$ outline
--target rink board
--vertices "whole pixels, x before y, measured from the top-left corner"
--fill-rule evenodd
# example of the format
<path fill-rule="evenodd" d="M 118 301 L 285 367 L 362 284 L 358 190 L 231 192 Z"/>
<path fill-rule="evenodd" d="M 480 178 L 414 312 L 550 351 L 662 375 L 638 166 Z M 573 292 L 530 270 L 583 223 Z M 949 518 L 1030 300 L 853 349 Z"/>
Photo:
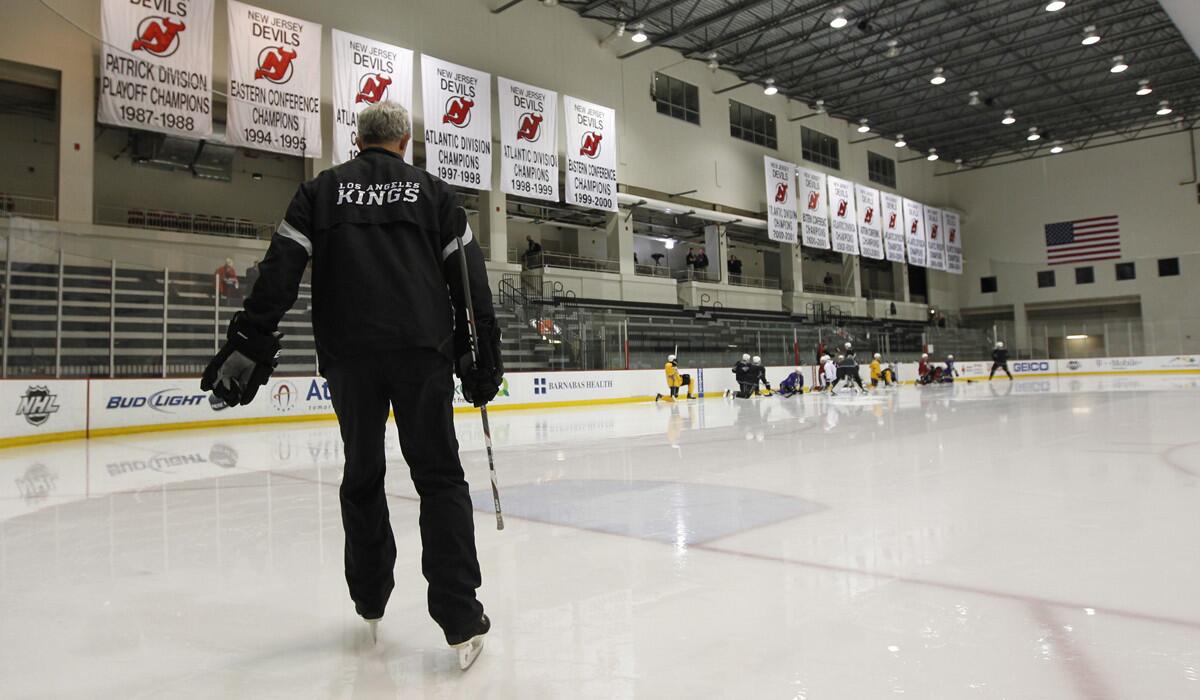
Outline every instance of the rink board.
<path fill-rule="evenodd" d="M 335 418 L 326 380 L 315 376 L 273 378 L 246 407 L 214 409 L 196 379 L 0 380 L 0 447 L 59 440 L 139 432 L 330 419 Z M 649 401 L 667 391 L 663 369 L 640 370 L 535 372 L 508 373 L 499 395 L 490 407 L 494 410 L 580 406 Z M 1008 365 L 1015 376 L 1028 378 L 1120 374 L 1200 374 L 1200 355 L 1176 356 L 1107 358 L 1080 360 L 1012 360 Z M 718 396 L 737 386 L 730 368 L 681 368 L 681 372 L 692 375 L 694 389 L 707 397 Z M 991 362 L 964 362 L 957 365 L 962 379 L 986 379 L 991 369 Z M 915 380 L 917 363 L 898 364 L 899 379 L 904 383 Z M 791 367 L 768 368 L 768 377 L 775 385 L 790 371 Z M 455 385 L 455 410 L 472 410 L 462 398 L 460 386 Z M 799 367 L 810 382 L 817 369 L 809 364 Z M 863 380 L 869 380 L 869 367 L 861 366 Z"/>

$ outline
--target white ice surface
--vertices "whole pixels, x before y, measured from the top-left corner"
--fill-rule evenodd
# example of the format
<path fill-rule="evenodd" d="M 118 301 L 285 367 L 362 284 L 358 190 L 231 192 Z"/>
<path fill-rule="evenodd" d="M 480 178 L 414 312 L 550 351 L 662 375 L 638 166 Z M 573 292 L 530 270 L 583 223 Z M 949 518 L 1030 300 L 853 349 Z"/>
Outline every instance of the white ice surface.
<path fill-rule="evenodd" d="M 390 430 L 388 493 L 398 542 L 397 585 L 374 649 L 345 594 L 337 490 L 342 467 L 336 424 L 150 434 L 0 451 L 0 697 L 7 698 L 820 698 L 1198 698 L 1200 687 L 1200 379 L 1182 377 L 1025 380 L 900 390 L 862 398 L 817 396 L 492 414 L 507 530 L 495 531 L 478 418 L 457 417 L 463 457 L 477 500 L 476 526 L 484 581 L 480 594 L 494 625 L 482 658 L 464 675 L 425 610 L 414 492 Z"/>

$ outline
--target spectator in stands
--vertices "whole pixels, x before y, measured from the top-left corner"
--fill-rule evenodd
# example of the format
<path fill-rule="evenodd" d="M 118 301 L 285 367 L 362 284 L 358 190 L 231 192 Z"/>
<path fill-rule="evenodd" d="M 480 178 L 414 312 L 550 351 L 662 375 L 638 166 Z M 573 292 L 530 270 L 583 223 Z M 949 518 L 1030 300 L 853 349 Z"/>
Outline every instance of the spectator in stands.
<path fill-rule="evenodd" d="M 697 257 L 695 248 L 691 248 L 688 253 L 686 257 L 686 265 L 690 270 L 694 270 L 696 267 L 696 263 Z"/>
<path fill-rule="evenodd" d="M 542 246 L 530 236 L 527 236 L 527 249 L 524 254 L 524 258 L 527 266 L 535 262 L 537 257 L 542 251 Z"/>
<path fill-rule="evenodd" d="M 232 258 L 226 258 L 224 266 L 218 268 L 215 272 L 217 278 L 218 290 L 221 298 L 228 300 L 236 299 L 239 288 L 239 279 Z"/>
<path fill-rule="evenodd" d="M 742 270 L 742 262 L 736 256 L 731 254 L 728 261 L 728 270 L 730 277 L 730 282 L 735 284 L 741 282 Z"/>
<path fill-rule="evenodd" d="M 828 289 L 832 289 L 834 285 L 834 280 L 832 274 L 827 271 L 823 279 L 823 286 Z"/>
<path fill-rule="evenodd" d="M 703 277 L 707 277 L 707 270 L 709 266 L 709 259 L 704 249 L 700 249 L 696 255 L 695 266 L 695 270 Z"/>

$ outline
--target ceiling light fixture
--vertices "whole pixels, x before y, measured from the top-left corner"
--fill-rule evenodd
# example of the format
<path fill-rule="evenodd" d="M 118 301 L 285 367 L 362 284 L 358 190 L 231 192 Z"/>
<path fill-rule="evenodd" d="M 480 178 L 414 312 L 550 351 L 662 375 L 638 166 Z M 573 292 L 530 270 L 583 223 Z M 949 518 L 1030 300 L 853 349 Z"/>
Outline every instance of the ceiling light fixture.
<path fill-rule="evenodd" d="M 956 158 L 954 162 L 955 162 L 956 166 L 956 170 L 962 170 L 963 168 L 963 159 L 961 158 Z"/>
<path fill-rule="evenodd" d="M 867 133 L 870 131 L 870 127 L 868 125 L 868 119 L 862 117 L 859 121 L 859 126 L 856 130 L 860 133 Z"/>
<path fill-rule="evenodd" d="M 907 146 L 907 143 L 904 138 L 903 134 L 897 134 L 896 141 L 893 145 L 897 148 L 903 148 Z"/>
<path fill-rule="evenodd" d="M 1161 100 L 1159 104 L 1160 106 L 1156 113 L 1159 116 L 1166 116 L 1172 113 L 1173 110 L 1167 100 Z"/>
<path fill-rule="evenodd" d="M 824 100 L 822 99 L 816 99 L 814 106 L 815 112 L 818 114 L 823 114 L 826 112 Z"/>
<path fill-rule="evenodd" d="M 886 58 L 897 58 L 901 52 L 898 47 L 899 41 L 895 39 L 887 41 L 888 50 L 884 53 Z"/>
<path fill-rule="evenodd" d="M 766 85 L 764 89 L 764 94 L 770 96 L 774 95 L 778 93 L 778 88 L 774 84 L 774 78 L 767 78 L 765 81 Z"/>
<path fill-rule="evenodd" d="M 1004 116 L 1001 122 L 1004 125 L 1010 125 L 1015 124 L 1016 120 L 1014 114 L 1014 110 L 1010 109 L 1005 109 Z"/>
<path fill-rule="evenodd" d="M 1063 152 L 1064 148 L 1062 146 L 1060 141 L 1055 141 L 1054 146 L 1050 149 L 1050 153 L 1054 154 L 1058 154 Z"/>
<path fill-rule="evenodd" d="M 1067 3 L 1063 0 L 1053 0 L 1044 7 L 1047 12 L 1056 12 L 1061 10 L 1065 7 Z"/>
<path fill-rule="evenodd" d="M 978 106 L 982 103 L 979 97 L 979 91 L 974 90 L 969 92 L 969 106 Z"/>
<path fill-rule="evenodd" d="M 1128 65 L 1125 63 L 1123 55 L 1117 55 L 1112 60 L 1112 66 L 1110 69 L 1110 73 L 1121 73 L 1128 69 Z"/>
<path fill-rule="evenodd" d="M 936 67 L 933 72 L 933 75 L 930 80 L 930 83 L 934 85 L 941 85 L 945 83 L 947 79 L 944 73 L 944 68 L 940 67 Z"/>
<path fill-rule="evenodd" d="M 1137 96 L 1146 96 L 1151 94 L 1153 90 L 1148 79 L 1141 79 L 1139 82 L 1139 88 L 1136 93 Z"/>
<path fill-rule="evenodd" d="M 630 38 L 633 43 L 643 43 L 647 41 L 648 37 L 644 30 L 644 25 L 640 23 L 631 27 L 634 31 Z"/>
<path fill-rule="evenodd" d="M 939 160 L 939 156 L 936 148 L 931 147 L 928 152 L 927 158 L 926 159 L 931 162 Z"/>
<path fill-rule="evenodd" d="M 835 29 L 841 29 L 848 25 L 848 20 L 845 15 L 846 13 L 845 8 L 841 7 L 833 9 L 833 14 L 834 16 L 830 23 L 830 26 Z"/>
<path fill-rule="evenodd" d="M 1089 46 L 1098 43 L 1101 39 L 1100 35 L 1098 34 L 1094 25 L 1090 25 L 1084 28 L 1084 37 L 1081 41 L 1082 45 Z"/>
<path fill-rule="evenodd" d="M 1041 139 L 1041 135 L 1038 133 L 1038 129 L 1035 125 L 1035 127 L 1030 127 L 1029 130 L 1028 136 L 1026 137 L 1028 141 L 1032 142 Z"/>

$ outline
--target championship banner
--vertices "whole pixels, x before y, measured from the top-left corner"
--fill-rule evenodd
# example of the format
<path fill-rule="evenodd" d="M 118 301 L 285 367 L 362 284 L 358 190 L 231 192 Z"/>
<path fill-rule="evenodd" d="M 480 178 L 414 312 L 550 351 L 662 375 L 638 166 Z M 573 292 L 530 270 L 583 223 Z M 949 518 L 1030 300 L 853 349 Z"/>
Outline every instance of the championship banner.
<path fill-rule="evenodd" d="M 557 143 L 557 93 L 551 91 L 498 77 L 502 158 L 500 190 L 505 193 L 556 202 L 559 198 L 559 169 Z"/>
<path fill-rule="evenodd" d="M 942 228 L 942 210 L 930 207 L 925 207 L 925 224 L 928 237 L 927 256 L 927 266 L 932 269 L 941 270 L 946 270 L 946 249 L 944 239 L 944 232 Z"/>
<path fill-rule="evenodd" d="M 794 164 L 764 156 L 764 161 L 766 184 L 766 193 L 768 205 L 768 235 L 771 240 L 795 245 L 797 241 L 797 229 L 798 219 L 795 194 L 796 168 Z"/>
<path fill-rule="evenodd" d="M 882 220 L 885 254 L 888 261 L 901 263 L 905 262 L 904 222 L 902 200 L 899 196 L 891 193 L 881 192 L 881 199 L 883 214 Z"/>
<path fill-rule="evenodd" d="M 212 135 L 212 90 L 213 0 L 180 0 L 164 3 L 134 3 L 127 0 L 103 0 L 100 92 L 97 119 L 102 123 L 199 139 Z"/>
<path fill-rule="evenodd" d="M 413 51 L 333 29 L 333 96 L 334 118 L 332 162 L 336 165 L 351 160 L 359 154 L 355 141 L 357 134 L 357 114 L 372 104 L 389 101 L 399 104 L 409 111 L 411 124 L 413 105 Z M 413 161 L 411 142 L 403 157 L 410 165 Z"/>
<path fill-rule="evenodd" d="M 858 232 L 854 190 L 854 185 L 849 181 L 831 176 L 828 177 L 830 215 L 833 250 L 841 253 L 855 255 L 859 254 Z"/>
<path fill-rule="evenodd" d="M 228 0 L 229 47 L 229 97 L 226 141 L 231 145 L 298 156 L 316 158 L 322 154 L 320 107 L 321 72 L 321 25 L 241 3 L 236 0 Z"/>
<path fill-rule="evenodd" d="M 885 258 L 882 230 L 883 216 L 880 206 L 880 192 L 876 189 L 855 184 L 854 188 L 857 201 L 858 229 L 858 237 L 862 256 L 869 258 L 880 260 Z"/>
<path fill-rule="evenodd" d="M 822 249 L 830 249 L 829 221 L 826 190 L 826 174 L 804 168 L 798 168 L 802 209 L 801 214 L 801 238 L 803 246 Z"/>
<path fill-rule="evenodd" d="M 926 238 L 924 218 L 924 207 L 921 203 L 907 199 L 903 199 L 903 207 L 906 245 L 909 264 L 923 267 L 927 266 L 926 249 Z"/>
<path fill-rule="evenodd" d="M 491 190 L 492 158 L 492 135 L 490 74 L 446 62 L 423 54 L 421 63 L 425 126 L 426 169 L 449 184 L 482 190 Z"/>
<path fill-rule="evenodd" d="M 615 110 L 566 96 L 564 102 L 568 174 L 566 180 L 566 203 L 610 211 L 617 211 L 617 154 Z"/>
<path fill-rule="evenodd" d="M 961 221 L 959 214 L 949 211 L 943 211 L 943 225 L 945 233 L 946 257 L 946 270 L 952 273 L 961 275 L 963 271 L 963 264 L 961 231 L 960 227 Z"/>

